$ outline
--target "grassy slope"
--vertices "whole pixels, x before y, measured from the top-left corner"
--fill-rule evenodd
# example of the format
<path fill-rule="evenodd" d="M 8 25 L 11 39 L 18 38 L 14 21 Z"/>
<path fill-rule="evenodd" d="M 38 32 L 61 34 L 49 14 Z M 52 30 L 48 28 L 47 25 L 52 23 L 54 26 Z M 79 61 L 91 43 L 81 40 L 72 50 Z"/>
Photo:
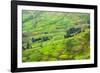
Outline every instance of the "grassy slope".
<path fill-rule="evenodd" d="M 28 38 L 32 38 L 32 37 L 37 38 L 39 38 L 45 36 L 49 37 L 52 36 L 52 39 L 43 42 L 39 42 L 31 43 L 32 48 L 28 48 L 22 52 L 23 56 L 22 58 L 23 62 L 43 61 L 47 61 L 64 60 L 70 60 L 85 59 L 89 59 L 90 55 L 90 53 L 89 40 L 86 38 L 89 38 L 89 28 L 84 28 L 84 31 L 69 38 L 64 38 L 65 33 L 66 35 L 66 30 L 72 27 L 77 27 L 81 26 L 81 29 L 84 24 L 84 27 L 87 23 L 88 18 L 89 20 L 89 14 L 75 13 L 64 13 L 60 12 L 58 13 L 54 12 L 50 12 L 34 11 L 23 11 L 23 33 L 31 33 L 31 35 L 27 36 L 24 40 Z M 44 34 L 44 32 L 46 32 L 49 34 Z M 32 41 L 30 39 L 28 40 Z M 42 47 L 39 46 L 42 45 Z"/>

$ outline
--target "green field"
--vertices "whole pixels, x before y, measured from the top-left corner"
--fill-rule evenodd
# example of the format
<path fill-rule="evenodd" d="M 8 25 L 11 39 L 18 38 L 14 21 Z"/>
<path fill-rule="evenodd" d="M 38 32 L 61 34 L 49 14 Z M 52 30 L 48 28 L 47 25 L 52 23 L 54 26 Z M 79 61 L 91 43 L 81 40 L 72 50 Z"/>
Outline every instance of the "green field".
<path fill-rule="evenodd" d="M 32 62 L 47 61 L 51 61 L 68 60 L 78 60 L 89 59 L 90 57 L 90 14 L 88 13 L 84 13 L 66 12 L 59 12 L 41 11 L 37 11 L 31 10 L 33 11 L 27 10 L 23 10 L 22 13 L 22 61 L 25 62 Z"/>

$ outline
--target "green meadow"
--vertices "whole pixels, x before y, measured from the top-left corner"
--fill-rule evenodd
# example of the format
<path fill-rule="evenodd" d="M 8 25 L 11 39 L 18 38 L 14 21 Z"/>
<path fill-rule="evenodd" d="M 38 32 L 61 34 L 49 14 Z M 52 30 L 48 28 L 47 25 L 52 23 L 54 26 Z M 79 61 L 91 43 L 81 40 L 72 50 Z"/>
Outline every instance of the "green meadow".
<path fill-rule="evenodd" d="M 88 13 L 84 13 L 66 12 L 59 12 L 43 11 L 25 10 L 23 10 L 22 13 L 22 62 L 31 62 L 48 61 L 53 61 L 70 60 L 80 60 L 89 59 L 90 57 L 90 14 Z"/>

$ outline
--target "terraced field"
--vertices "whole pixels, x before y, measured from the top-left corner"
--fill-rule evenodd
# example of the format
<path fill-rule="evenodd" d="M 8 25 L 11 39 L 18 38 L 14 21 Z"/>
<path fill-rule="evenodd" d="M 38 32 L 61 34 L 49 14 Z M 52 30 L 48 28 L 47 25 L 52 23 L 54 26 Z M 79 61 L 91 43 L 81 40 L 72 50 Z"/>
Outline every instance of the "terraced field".
<path fill-rule="evenodd" d="M 59 12 L 41 11 L 37 11 L 23 10 L 22 13 L 22 23 L 23 23 L 22 27 L 23 31 L 22 35 L 23 40 L 22 41 L 22 50 L 23 48 L 22 55 L 22 61 L 25 62 L 30 62 L 47 61 L 51 61 L 68 60 L 78 60 L 89 59 L 90 57 L 90 14 L 86 13 L 79 13 Z"/>

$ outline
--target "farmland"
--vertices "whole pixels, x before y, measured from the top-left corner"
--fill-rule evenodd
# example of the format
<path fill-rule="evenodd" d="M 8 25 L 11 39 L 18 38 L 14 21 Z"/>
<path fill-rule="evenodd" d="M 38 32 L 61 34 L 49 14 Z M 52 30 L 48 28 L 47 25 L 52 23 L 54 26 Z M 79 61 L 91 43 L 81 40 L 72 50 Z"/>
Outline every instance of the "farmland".
<path fill-rule="evenodd" d="M 23 10 L 22 13 L 22 61 L 25 62 L 31 62 L 48 61 L 52 61 L 69 60 L 78 60 L 89 59 L 90 57 L 90 14 L 86 13 L 82 13 L 68 12 L 59 12 L 41 11 L 27 10 Z"/>

